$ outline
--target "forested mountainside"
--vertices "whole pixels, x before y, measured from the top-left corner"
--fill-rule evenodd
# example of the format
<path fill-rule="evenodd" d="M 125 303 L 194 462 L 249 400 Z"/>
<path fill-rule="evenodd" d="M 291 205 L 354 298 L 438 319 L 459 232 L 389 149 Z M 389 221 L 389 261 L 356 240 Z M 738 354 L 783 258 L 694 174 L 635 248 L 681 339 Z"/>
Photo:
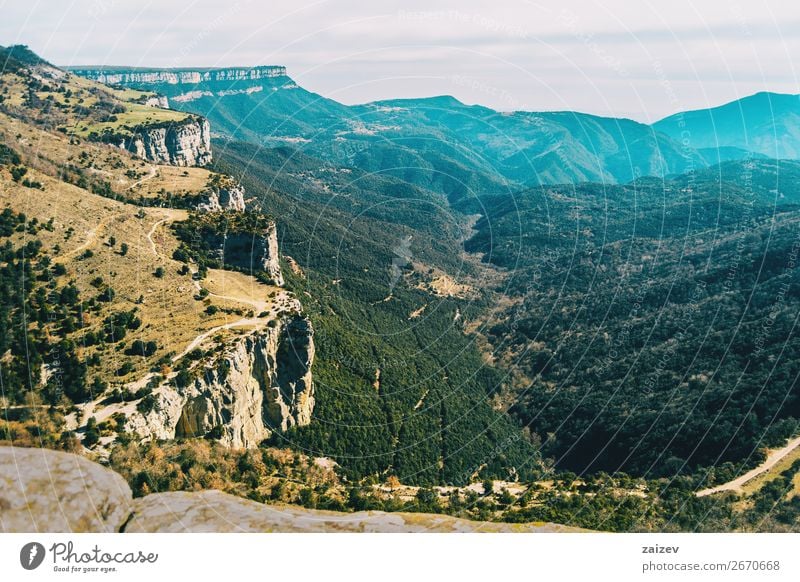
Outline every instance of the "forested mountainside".
<path fill-rule="evenodd" d="M 1 346 L 3 443 L 71 450 L 102 461 L 124 476 L 136 497 L 174 490 L 218 489 L 257 501 L 289 502 L 319 509 L 433 512 L 489 521 L 550 522 L 610 531 L 796 531 L 800 512 L 797 449 L 743 487 L 725 485 L 798 433 L 796 342 L 798 163 L 768 159 L 736 146 L 694 150 L 642 124 L 571 113 L 500 113 L 444 97 L 347 107 L 301 89 L 279 67 L 168 70 L 130 69 L 75 71 L 113 86 L 55 68 L 20 46 L 0 51 L 6 65 L 0 78 Z"/>
<path fill-rule="evenodd" d="M 165 95 L 173 108 L 208 116 L 217 133 L 231 139 L 269 146 L 288 145 L 331 162 L 392 175 L 419 186 L 436 189 L 454 199 L 472 198 L 484 192 L 514 190 L 521 184 L 546 184 L 587 181 L 626 182 L 638 176 L 677 173 L 708 164 L 704 156 L 644 124 L 625 119 L 604 118 L 575 112 L 506 113 L 475 105 L 471 106 L 447 96 L 422 99 L 393 100 L 348 107 L 308 91 L 284 74 L 268 77 L 247 75 L 248 69 L 220 69 L 216 78 L 166 77 L 168 72 L 81 67 L 75 72 L 88 77 L 117 81 L 126 86 L 142 88 Z"/>
<path fill-rule="evenodd" d="M 329 161 L 387 173 L 458 198 L 470 198 L 483 192 L 527 185 L 590 182 L 625 183 L 642 176 L 665 176 L 712 166 L 726 161 L 763 158 L 800 159 L 800 101 L 799 96 L 764 92 L 708 109 L 676 113 L 650 126 L 627 119 L 607 118 L 575 112 L 501 112 L 477 105 L 467 105 L 450 96 L 382 101 L 349 107 L 306 90 L 288 76 L 285 67 L 271 67 L 176 70 L 76 67 L 77 74 L 118 84 L 162 93 L 174 108 L 208 116 L 218 135 L 268 146 L 289 145 Z"/>
<path fill-rule="evenodd" d="M 7 345 L 20 354 L 27 337 L 33 349 L 31 360 L 12 356 L 7 367 L 6 401 L 22 428 L 32 405 L 47 404 L 59 419 L 48 438 L 78 443 L 114 458 L 113 445 L 147 439 L 210 438 L 232 447 L 291 446 L 317 457 L 331 457 L 351 479 L 394 476 L 409 484 L 467 484 L 481 478 L 526 478 L 538 475 L 542 466 L 536 447 L 513 421 L 486 402 L 503 380 L 498 372 L 484 363 L 460 325 L 466 311 L 480 304 L 479 292 L 453 276 L 475 277 L 475 268 L 454 252 L 464 236 L 466 221 L 447 211 L 444 196 L 395 178 L 328 164 L 287 149 L 264 150 L 247 144 L 219 144 L 220 160 L 212 166 L 202 155 L 164 156 L 162 152 L 129 149 L 117 137 L 146 135 L 196 117 L 144 103 L 152 94 L 110 89 L 30 58 L 34 64 L 7 71 L 3 77 L 3 172 L 9 259 Z M 32 280 L 23 308 L 13 307 L 23 274 Z M 114 114 L 99 119 L 84 112 L 102 100 Z M 54 293 L 62 307 L 53 311 L 45 307 Z M 30 226 L 28 215 L 47 217 Z M 195 167 L 177 167 L 192 157 Z"/>
<path fill-rule="evenodd" d="M 0 78 L 0 202 L 2 206 L 2 313 L 0 323 L 3 422 L 0 439 L 18 445 L 34 445 L 76 450 L 107 460 L 139 442 L 181 438 L 211 439 L 231 447 L 256 447 L 271 434 L 308 423 L 313 409 L 313 329 L 297 297 L 283 287 L 274 217 L 258 208 L 247 208 L 242 187 L 229 176 L 201 167 L 212 160 L 205 119 L 159 107 L 162 103 L 154 94 L 115 89 L 77 77 L 50 65 L 23 47 L 0 49 L 5 67 Z M 186 223 L 206 225 L 186 241 L 181 238 Z M 216 245 L 213 234 L 224 231 L 226 240 Z"/>
<path fill-rule="evenodd" d="M 542 472 L 537 449 L 507 417 L 489 406 L 488 399 L 504 382 L 501 373 L 485 363 L 463 328 L 463 320 L 486 306 L 480 290 L 481 272 L 457 251 L 466 226 L 448 212 L 441 198 L 388 177 L 324 164 L 292 150 L 268 150 L 242 143 L 219 147 L 219 167 L 237 177 L 260 203 L 285 220 L 279 221 L 280 248 L 302 266 L 302 274 L 287 269 L 287 287 L 300 296 L 316 325 L 318 356 L 315 366 L 317 397 L 314 423 L 278 437 L 274 444 L 291 443 L 317 455 L 329 455 L 358 476 L 394 473 L 406 484 L 464 484 L 475 478 L 529 478 Z"/>
<path fill-rule="evenodd" d="M 545 187 L 485 204 L 488 210 L 466 248 L 484 253 L 491 263 L 515 269 L 511 278 L 500 291 L 514 301 L 496 309 L 485 321 L 486 337 L 508 366 L 522 371 L 516 388 L 507 395 L 511 413 L 543 438 L 545 455 L 555 457 L 558 466 L 579 472 L 624 471 L 640 475 L 690 474 L 726 462 L 757 463 L 762 447 L 778 445 L 797 432 L 800 415 L 796 320 L 800 306 L 797 231 L 800 219 L 796 162 L 734 162 L 670 181 L 642 180 L 623 186 Z"/>

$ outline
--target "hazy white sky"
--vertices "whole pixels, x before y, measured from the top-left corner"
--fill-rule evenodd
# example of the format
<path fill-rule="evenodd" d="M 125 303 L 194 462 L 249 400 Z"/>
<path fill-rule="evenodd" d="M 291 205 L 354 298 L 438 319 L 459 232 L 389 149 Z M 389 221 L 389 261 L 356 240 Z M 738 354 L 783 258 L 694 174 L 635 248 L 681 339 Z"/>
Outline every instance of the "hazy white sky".
<path fill-rule="evenodd" d="M 652 121 L 679 110 L 715 105 L 762 90 L 800 93 L 793 55 L 800 55 L 800 6 L 796 0 L 667 0 L 626 0 L 531 2 L 524 0 L 406 0 L 402 1 L 308 0 L 149 1 L 97 0 L 0 0 L 0 45 L 24 43 L 56 65 L 115 64 L 146 66 L 204 66 L 284 64 L 293 78 L 307 88 L 348 104 L 386 98 L 451 94 L 468 103 L 480 103 L 499 109 L 559 110 L 569 109 Z"/>

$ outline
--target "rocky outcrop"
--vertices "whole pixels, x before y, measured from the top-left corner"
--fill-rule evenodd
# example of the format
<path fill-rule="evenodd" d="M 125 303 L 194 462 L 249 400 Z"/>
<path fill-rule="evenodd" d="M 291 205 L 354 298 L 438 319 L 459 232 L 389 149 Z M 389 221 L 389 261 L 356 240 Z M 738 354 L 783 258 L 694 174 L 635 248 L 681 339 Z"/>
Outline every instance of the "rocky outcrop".
<path fill-rule="evenodd" d="M 171 97 L 175 102 L 184 103 L 195 101 L 204 97 L 226 97 L 236 95 L 249 95 L 255 93 L 259 93 L 263 91 L 264 87 L 260 85 L 256 85 L 241 89 L 229 89 L 216 91 L 202 90 L 189 91 Z M 294 83 L 287 82 L 280 86 L 284 89 L 297 88 Z"/>
<path fill-rule="evenodd" d="M 206 241 L 209 248 L 217 250 L 211 252 L 212 256 L 223 264 L 245 270 L 250 272 L 259 271 L 266 273 L 275 286 L 284 286 L 284 280 L 281 269 L 276 227 L 274 221 L 262 232 L 256 234 L 245 232 L 230 232 L 209 237 Z"/>
<path fill-rule="evenodd" d="M 167 96 L 155 94 L 146 98 L 144 102 L 145 105 L 151 107 L 167 109 L 169 108 L 169 104 Z"/>
<path fill-rule="evenodd" d="M 263 236 L 259 238 L 258 249 L 259 263 L 263 271 L 269 275 L 275 285 L 280 286 L 285 285 L 280 266 L 280 258 L 277 239 L 277 229 L 274 223 Z"/>
<path fill-rule="evenodd" d="M 444 515 L 373 511 L 350 513 L 306 509 L 298 506 L 280 505 L 267 505 L 216 491 L 174 492 L 149 495 L 135 501 L 133 517 L 125 528 L 125 532 L 135 533 L 236 532 L 301 532 L 428 533 L 495 533 L 574 532 L 580 530 L 548 523 L 530 524 L 518 524 L 470 521 Z"/>
<path fill-rule="evenodd" d="M 133 533 L 206 532 L 539 532 L 581 531 L 576 529 L 552 524 L 518 524 L 475 522 L 442 515 L 414 513 L 387 513 L 378 511 L 345 513 L 307 509 L 297 506 L 263 504 L 216 491 L 157 493 L 133 500 L 130 489 L 121 476 L 81 456 L 43 449 L 0 447 L 0 531 L 7 533 L 118 532 Z"/>
<path fill-rule="evenodd" d="M 210 139 L 210 128 L 207 119 L 189 115 L 185 120 L 171 123 L 157 124 L 136 128 L 132 135 L 115 137 L 111 140 L 120 147 L 127 150 L 140 157 L 155 163 L 179 166 L 202 166 L 208 164 L 212 158 Z"/>
<path fill-rule="evenodd" d="M 145 413 L 138 410 L 128 417 L 126 429 L 145 438 L 168 439 L 177 438 L 212 437 L 231 447 L 242 448 L 256 447 L 274 431 L 310 424 L 315 401 L 311 368 L 315 354 L 311 322 L 300 316 L 284 316 L 272 327 L 268 326 L 234 340 L 215 358 L 195 371 L 195 377 L 188 385 L 179 388 L 171 381 L 155 389 L 155 405 Z"/>
<path fill-rule="evenodd" d="M 259 66 L 254 68 L 237 67 L 202 69 L 164 69 L 142 70 L 104 67 L 96 68 L 71 68 L 74 74 L 106 84 L 114 85 L 183 84 L 195 84 L 211 81 L 227 81 L 256 80 L 286 76 L 286 68 L 282 66 Z"/>
<path fill-rule="evenodd" d="M 305 273 L 303 270 L 294 258 L 288 255 L 284 255 L 284 259 L 287 263 L 290 269 L 294 274 L 303 279 L 306 279 Z"/>
<path fill-rule="evenodd" d="M 117 532 L 131 512 L 132 497 L 130 487 L 120 475 L 77 455 L 42 449 L 30 449 L 15 447 L 0 447 L 0 532 Z"/>
<path fill-rule="evenodd" d="M 284 329 L 283 335 L 278 347 L 276 371 L 272 397 L 268 399 L 267 412 L 274 426 L 280 426 L 282 431 L 294 426 L 305 426 L 311 423 L 315 401 L 311 369 L 315 356 L 315 346 L 313 340 L 313 328 L 309 319 L 296 317 L 289 320 Z"/>
<path fill-rule="evenodd" d="M 239 184 L 232 184 L 230 185 L 217 188 L 213 188 L 208 192 L 208 196 L 206 200 L 197 206 L 197 210 L 201 212 L 220 212 L 228 210 L 243 212 L 246 210 L 246 206 L 244 196 L 244 188 Z"/>

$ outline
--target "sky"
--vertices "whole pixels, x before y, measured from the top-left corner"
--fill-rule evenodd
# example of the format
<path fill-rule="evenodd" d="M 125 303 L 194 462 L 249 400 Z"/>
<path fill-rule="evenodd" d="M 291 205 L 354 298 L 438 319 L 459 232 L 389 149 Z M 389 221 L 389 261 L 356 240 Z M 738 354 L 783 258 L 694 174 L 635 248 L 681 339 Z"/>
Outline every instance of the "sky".
<path fill-rule="evenodd" d="M 305 88 L 348 104 L 384 99 L 446 94 L 501 110 L 573 110 L 651 122 L 678 111 L 718 105 L 763 90 L 798 94 L 798 70 L 790 55 L 800 55 L 800 6 L 796 0 L 695 0 L 627 0 L 530 2 L 525 0 L 372 0 L 276 0 L 178 1 L 167 0 L 0 0 L 0 45 L 25 44 L 56 65 L 116 65 L 176 67 L 278 64 L 287 66 L 289 75 Z"/>

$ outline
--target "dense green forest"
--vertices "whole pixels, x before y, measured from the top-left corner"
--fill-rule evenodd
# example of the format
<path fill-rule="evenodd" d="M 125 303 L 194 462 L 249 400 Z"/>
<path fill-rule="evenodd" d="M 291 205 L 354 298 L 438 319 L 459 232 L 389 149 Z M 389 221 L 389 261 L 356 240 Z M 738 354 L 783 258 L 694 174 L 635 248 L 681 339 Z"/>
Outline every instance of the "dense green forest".
<path fill-rule="evenodd" d="M 710 147 L 703 154 L 645 124 L 626 119 L 597 116 L 573 111 L 499 111 L 479 105 L 468 105 L 449 95 L 413 99 L 396 99 L 349 106 L 306 90 L 286 75 L 265 79 L 205 80 L 195 83 L 131 82 L 130 86 L 167 95 L 172 107 L 207 117 L 215 131 L 226 138 L 268 147 L 288 145 L 329 163 L 388 175 L 441 193 L 453 200 L 474 199 L 488 192 L 512 192 L 524 185 L 574 183 L 589 181 L 626 182 L 637 176 L 652 175 L 662 176 L 712 164 L 728 155 L 740 157 L 747 152 L 738 148 L 722 152 Z M 99 72 L 83 69 L 76 72 L 93 78 Z M 192 100 L 179 97 L 191 93 Z"/>
<path fill-rule="evenodd" d="M 277 218 L 281 251 L 297 260 L 304 270 L 303 277 L 286 268 L 287 286 L 297 294 L 314 323 L 318 356 L 314 368 L 317 401 L 312 424 L 275 437 L 272 444 L 296 446 L 310 454 L 332 456 L 353 476 L 396 474 L 404 484 L 465 484 L 473 478 L 536 478 L 542 471 L 538 449 L 509 418 L 489 407 L 488 399 L 502 384 L 501 374 L 485 364 L 459 323 L 458 313 L 484 308 L 479 302 L 433 296 L 404 282 L 412 261 L 454 270 L 469 268 L 455 252 L 463 229 L 440 205 L 438 196 L 388 177 L 338 169 L 289 150 L 265 150 L 242 143 L 218 147 L 218 169 L 237 177 L 263 210 Z M 427 304 L 424 317 L 411 320 L 409 314 Z M 399 247 L 409 258 L 398 263 Z"/>
<path fill-rule="evenodd" d="M 588 185 L 542 188 L 494 200 L 467 247 L 512 272 L 501 292 L 517 299 L 514 305 L 494 313 L 485 329 L 494 347 L 525 380 L 513 397 L 512 413 L 543 439 L 544 454 L 555 458 L 558 466 L 576 471 L 625 471 L 644 476 L 670 476 L 729 461 L 746 465 L 758 462 L 761 448 L 776 445 L 797 431 L 800 406 L 797 316 L 800 311 L 800 284 L 797 197 L 797 162 L 738 162 L 668 181 L 644 179 L 626 186 Z"/>
<path fill-rule="evenodd" d="M 181 243 L 172 258 L 197 265 L 196 279 L 221 266 L 258 275 L 253 241 L 276 223 L 286 287 L 299 299 L 315 330 L 315 405 L 311 424 L 274 433 L 260 448 L 241 452 L 195 438 L 145 443 L 123 431 L 122 416 L 88 420 L 79 442 L 64 420 L 82 404 L 105 394 L 104 404 L 136 401 L 137 411 L 153 411 L 158 379 L 174 370 L 178 388 L 189 386 L 198 349 L 176 363 L 171 353 L 155 356 L 166 344 L 141 336 L 144 295 L 123 310 L 113 308 L 121 295 L 99 273 L 78 290 L 75 269 L 59 263 L 61 245 L 76 234 L 70 226 L 49 252 L 42 249 L 58 218 L 34 217 L 7 209 L 0 213 L 0 367 L 4 442 L 95 452 L 101 437 L 114 436 L 109 463 L 127 478 L 136 492 L 219 487 L 260 501 L 281 501 L 334 510 L 376 509 L 439 512 L 482 520 L 547 521 L 611 531 L 796 530 L 800 465 L 795 462 L 743 497 L 731 493 L 697 498 L 696 490 L 733 479 L 799 430 L 800 338 L 795 330 L 800 307 L 800 163 L 765 159 L 730 161 L 711 167 L 645 127 L 572 114 L 506 116 L 444 97 L 349 108 L 298 90 L 282 102 L 286 107 L 314 103 L 315 111 L 266 111 L 246 136 L 256 142 L 285 123 L 319 139 L 302 150 L 216 139 L 213 168 L 245 187 L 249 212 L 191 213 L 170 227 Z M 118 193 L 85 151 L 50 175 L 105 197 L 145 206 L 195 207 L 208 192 Z M 537 158 L 533 171 L 522 153 L 514 158 L 496 133 L 514 122 L 520 134 L 561 135 L 575 154 L 567 173 L 556 150 Z M 37 197 L 45 189 L 23 149 L 0 144 L 0 167 L 7 182 Z M 696 161 L 698 170 L 665 178 L 639 178 L 624 185 L 589 183 L 544 186 L 516 191 L 517 185 L 591 177 L 612 182 L 655 168 L 681 170 Z M 101 380 L 99 366 L 116 355 L 144 358 L 154 379 L 128 392 L 122 379 L 135 370 L 129 359 Z M 648 142 L 633 167 L 618 149 L 598 162 L 588 151 L 610 135 L 616 144 L 631 134 Z M 331 142 L 326 131 L 380 126 L 390 121 L 394 140 L 363 130 Z M 36 61 L 35 55 L 17 48 L 0 52 L 17 71 Z M 323 483 L 312 484 L 316 456 L 336 460 Z M 129 245 L 109 235 L 102 249 L 128 257 Z M 467 148 L 463 136 L 485 141 L 482 154 Z M 188 283 L 193 271 L 187 263 L 175 270 Z M 85 261 L 95 253 L 87 246 L 74 260 Z M 154 281 L 171 273 L 157 264 Z M 240 120 L 229 115 L 223 134 Z M 43 106 L 29 96 L 31 112 Z M 222 187 L 212 176 L 205 188 Z M 332 124 L 316 125 L 323 113 Z M 648 155 L 662 147 L 665 158 Z"/>

